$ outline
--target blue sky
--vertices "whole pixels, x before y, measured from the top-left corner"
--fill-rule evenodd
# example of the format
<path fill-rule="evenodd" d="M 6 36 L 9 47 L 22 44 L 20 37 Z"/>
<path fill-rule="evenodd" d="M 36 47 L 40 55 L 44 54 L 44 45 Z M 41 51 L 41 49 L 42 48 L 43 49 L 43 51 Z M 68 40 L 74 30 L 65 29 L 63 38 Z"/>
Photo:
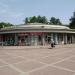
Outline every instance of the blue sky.
<path fill-rule="evenodd" d="M 75 11 L 75 0 L 0 0 L 0 23 L 1 21 L 8 22 L 9 22 L 13 24 L 20 24 L 25 23 L 23 21 L 25 17 L 35 16 L 34 15 L 36 16 L 41 15 L 41 16 L 45 16 L 49 19 L 53 16 L 60 19 L 62 22 L 62 23 L 67 24 L 69 23 L 69 20 L 71 16 L 72 16 L 74 11 Z"/>

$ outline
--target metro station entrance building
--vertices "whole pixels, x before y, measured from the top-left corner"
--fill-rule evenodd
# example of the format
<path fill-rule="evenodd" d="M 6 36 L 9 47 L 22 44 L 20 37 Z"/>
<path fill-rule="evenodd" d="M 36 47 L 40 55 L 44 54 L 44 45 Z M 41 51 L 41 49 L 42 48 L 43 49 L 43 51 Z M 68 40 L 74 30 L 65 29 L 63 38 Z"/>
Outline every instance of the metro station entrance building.
<path fill-rule="evenodd" d="M 68 27 L 60 25 L 49 25 L 39 24 L 35 23 L 37 24 L 33 23 L 35 24 L 23 25 L 21 25 L 9 27 L 4 28 L 0 29 L 0 42 L 4 44 L 2 45 L 9 46 L 33 46 L 42 45 L 46 45 L 50 44 L 51 40 L 52 39 L 53 39 L 55 44 L 68 44 L 75 43 L 75 30 L 71 29 L 68 28 Z"/>

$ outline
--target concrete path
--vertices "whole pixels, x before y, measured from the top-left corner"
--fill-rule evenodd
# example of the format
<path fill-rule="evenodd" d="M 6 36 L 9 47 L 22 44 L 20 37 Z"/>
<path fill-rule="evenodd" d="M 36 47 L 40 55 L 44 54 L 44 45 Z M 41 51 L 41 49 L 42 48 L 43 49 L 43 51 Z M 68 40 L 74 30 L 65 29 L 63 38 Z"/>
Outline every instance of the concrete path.
<path fill-rule="evenodd" d="M 33 47 L 33 46 L 30 47 L 26 46 L 28 47 L 22 46 L 9 46 L 11 47 L 6 46 L 0 47 L 0 75 L 75 75 L 75 44 L 72 44 L 68 45 L 57 45 L 55 48 L 51 49 L 50 50 L 50 46 L 37 46 Z"/>

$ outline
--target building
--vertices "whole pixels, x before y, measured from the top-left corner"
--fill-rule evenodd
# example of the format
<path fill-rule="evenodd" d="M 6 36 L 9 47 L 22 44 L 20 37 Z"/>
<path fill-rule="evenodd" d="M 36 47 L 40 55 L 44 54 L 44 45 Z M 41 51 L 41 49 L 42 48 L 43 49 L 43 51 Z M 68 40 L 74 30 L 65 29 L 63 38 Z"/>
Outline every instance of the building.
<path fill-rule="evenodd" d="M 15 45 L 26 46 L 41 45 L 46 45 L 50 44 L 51 39 L 53 39 L 56 45 L 57 44 L 66 44 L 75 43 L 75 30 L 71 29 L 70 30 L 67 26 L 59 25 L 48 25 L 36 23 L 31 23 L 33 24 L 24 25 L 20 25 L 8 27 L 0 29 L 0 43 L 2 43 L 2 44 L 7 46 L 7 45 L 11 46 L 9 45 Z"/>

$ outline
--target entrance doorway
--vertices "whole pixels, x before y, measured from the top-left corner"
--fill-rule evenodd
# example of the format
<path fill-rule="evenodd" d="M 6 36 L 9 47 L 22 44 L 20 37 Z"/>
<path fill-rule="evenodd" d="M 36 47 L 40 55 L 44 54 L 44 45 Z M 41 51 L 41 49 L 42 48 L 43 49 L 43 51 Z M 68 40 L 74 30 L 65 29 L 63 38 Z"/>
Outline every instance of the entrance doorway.
<path fill-rule="evenodd" d="M 19 46 L 24 46 L 25 44 L 24 39 L 25 41 L 24 36 L 19 36 L 18 38 L 19 42 L 18 40 L 19 44 Z"/>
<path fill-rule="evenodd" d="M 40 35 L 38 35 L 38 45 L 42 45 L 42 36 Z"/>
<path fill-rule="evenodd" d="M 26 33 L 22 34 L 19 34 L 18 37 L 18 44 L 21 46 L 29 46 L 30 44 L 30 38 L 29 34 L 24 34 Z"/>

